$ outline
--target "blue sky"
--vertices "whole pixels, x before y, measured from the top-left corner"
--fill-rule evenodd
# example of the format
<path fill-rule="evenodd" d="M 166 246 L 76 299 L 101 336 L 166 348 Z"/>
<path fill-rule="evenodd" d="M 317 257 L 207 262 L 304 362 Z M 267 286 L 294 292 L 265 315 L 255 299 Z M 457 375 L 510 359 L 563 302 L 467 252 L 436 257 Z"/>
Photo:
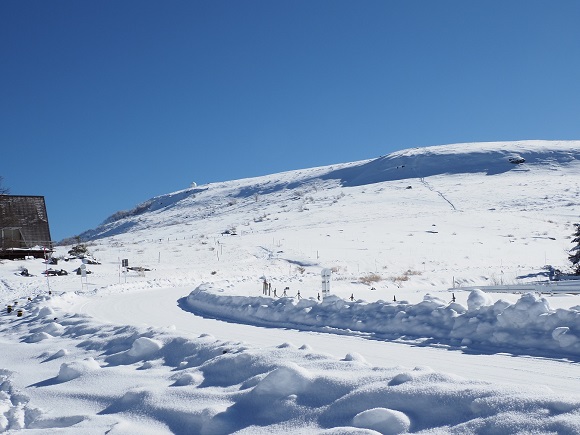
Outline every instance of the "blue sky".
<path fill-rule="evenodd" d="M 201 1 L 99 0 L 3 0 L 0 5 L 0 174 L 13 195 L 45 195 L 53 239 L 60 240 L 94 227 L 115 211 L 128 209 L 153 196 L 187 188 L 192 181 L 202 184 L 376 157 L 403 148 L 462 142 L 532 139 L 580 139 L 580 1 L 474 1 L 212 0 Z"/>

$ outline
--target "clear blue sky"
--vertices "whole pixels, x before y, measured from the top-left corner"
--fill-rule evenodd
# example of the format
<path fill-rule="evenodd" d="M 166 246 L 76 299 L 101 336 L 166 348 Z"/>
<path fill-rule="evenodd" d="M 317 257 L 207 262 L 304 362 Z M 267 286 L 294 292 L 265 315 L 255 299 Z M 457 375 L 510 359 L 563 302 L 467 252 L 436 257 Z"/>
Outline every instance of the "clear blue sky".
<path fill-rule="evenodd" d="M 462 142 L 531 139 L 580 139 L 580 1 L 471 1 L 213 0 L 195 1 L 105 0 L 1 0 L 0 5 L 0 174 L 13 195 L 45 195 L 54 241 L 94 227 L 115 211 L 129 209 L 148 198 L 188 187 L 193 180 L 199 184 L 376 157 L 403 148 Z"/>

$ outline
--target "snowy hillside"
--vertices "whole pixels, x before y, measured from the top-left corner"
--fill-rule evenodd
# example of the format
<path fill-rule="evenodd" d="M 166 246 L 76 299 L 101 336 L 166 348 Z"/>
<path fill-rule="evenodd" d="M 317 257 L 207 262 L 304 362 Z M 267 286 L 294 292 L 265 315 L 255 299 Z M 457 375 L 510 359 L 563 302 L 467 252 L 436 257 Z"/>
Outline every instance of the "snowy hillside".
<path fill-rule="evenodd" d="M 576 221 L 579 196 L 580 146 L 578 142 L 517 142 L 442 146 L 402 151 L 369 161 L 296 171 L 249 179 L 206 185 L 154 198 L 130 211 L 117 213 L 98 228 L 82 235 L 83 239 L 94 240 L 110 237 L 109 244 L 129 237 L 142 241 L 182 239 L 181 245 L 212 246 L 219 242 L 215 268 L 232 256 L 241 255 L 245 261 L 257 261 L 263 274 L 274 277 L 292 275 L 288 265 L 311 266 L 300 279 L 308 281 L 311 272 L 318 277 L 320 267 L 335 268 L 337 278 L 351 280 L 376 273 L 383 278 L 374 288 L 398 288 L 402 278 L 411 281 L 404 286 L 452 287 L 454 283 L 475 285 L 519 282 L 540 275 L 545 264 L 565 267 L 572 222 Z M 149 253 L 144 250 L 138 257 L 141 264 L 155 265 L 158 253 L 173 249 L 166 244 Z M 248 270 L 233 264 L 226 274 L 228 278 Z M 525 158 L 524 164 L 509 163 L 513 156 Z M 222 237 L 231 230 L 236 237 Z"/>
<path fill-rule="evenodd" d="M 521 181 L 527 177 L 513 177 L 514 172 L 534 170 L 534 177 L 547 171 L 551 175 L 558 171 L 560 176 L 572 175 L 576 172 L 580 151 L 577 142 L 528 142 L 449 145 L 405 150 L 367 161 L 296 171 L 249 179 L 200 186 L 154 198 L 126 212 L 119 212 L 107 219 L 103 225 L 82 235 L 84 239 L 93 239 L 108 235 L 165 223 L 159 216 L 159 212 L 168 212 L 167 217 L 182 219 L 185 223 L 224 213 L 241 212 L 251 215 L 254 210 L 258 211 L 271 206 L 283 207 L 289 200 L 298 201 L 298 206 L 303 206 L 318 199 L 327 200 L 359 191 L 345 188 L 352 187 L 381 188 L 397 190 L 401 185 L 394 182 L 401 181 L 418 182 L 445 199 L 443 191 L 434 190 L 424 180 L 429 177 L 448 175 L 441 183 L 445 188 L 450 178 L 456 195 L 472 195 L 482 181 L 504 183 L 505 189 L 519 187 L 520 197 L 526 198 L 536 189 Z M 550 194 L 573 190 L 574 184 L 560 189 L 560 185 L 535 194 L 532 198 L 543 193 L 544 204 L 555 204 Z M 389 207 L 393 201 L 388 194 L 394 192 L 388 191 L 369 200 L 370 205 Z M 464 198 L 457 199 L 459 209 L 483 209 L 484 204 Z M 518 202 L 509 202 L 518 198 L 515 191 L 513 197 L 497 198 L 506 207 L 523 205 Z M 512 176 L 477 180 L 470 177 L 477 175 L 491 176 L 504 174 Z M 426 200 L 424 191 L 407 198 Z M 526 161 L 520 165 L 512 163 L 515 158 L 522 158 Z M 490 185 L 487 192 L 493 192 L 496 185 Z M 459 176 L 463 183 L 458 185 L 458 179 L 449 175 Z M 411 184 L 404 187 L 415 187 Z"/>
<path fill-rule="evenodd" d="M 580 296 L 572 294 L 535 294 L 487 293 L 473 288 L 495 285 L 536 283 L 538 290 L 548 282 L 547 264 L 565 270 L 572 234 L 580 212 L 580 142 L 524 141 L 450 145 L 406 150 L 369 160 L 198 186 L 160 196 L 107 218 L 102 225 L 80 235 L 98 264 L 86 264 L 87 276 L 75 275 L 82 261 L 67 254 L 71 246 L 58 246 L 55 265 L 38 260 L 3 261 L 0 265 L 0 297 L 13 311 L 0 314 L 0 431 L 25 429 L 34 433 L 188 434 L 265 433 L 553 433 L 580 433 Z M 321 294 L 321 270 L 331 269 L 330 295 Z M 67 271 L 68 275 L 45 277 L 46 268 Z M 130 269 L 121 268 L 121 259 L 128 259 Z M 32 276 L 20 274 L 25 267 Z"/>

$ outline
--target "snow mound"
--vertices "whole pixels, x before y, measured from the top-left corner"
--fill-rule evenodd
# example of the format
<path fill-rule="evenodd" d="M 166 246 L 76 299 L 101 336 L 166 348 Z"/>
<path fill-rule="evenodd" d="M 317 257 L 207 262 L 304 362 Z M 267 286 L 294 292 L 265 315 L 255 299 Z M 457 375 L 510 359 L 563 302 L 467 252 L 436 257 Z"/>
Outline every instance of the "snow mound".
<path fill-rule="evenodd" d="M 63 334 L 65 328 L 61 325 L 55 322 L 51 322 L 38 329 L 37 333 L 38 332 L 49 334 L 51 336 L 59 336 Z"/>
<path fill-rule="evenodd" d="M 493 300 L 490 295 L 480 290 L 473 290 L 470 294 L 467 300 L 468 311 L 474 311 L 486 306 L 493 305 Z"/>
<path fill-rule="evenodd" d="M 375 408 L 366 410 L 356 415 L 353 419 L 353 426 L 360 428 L 370 429 L 379 432 L 384 435 L 394 435 L 408 432 L 411 425 L 411 421 L 407 415 L 399 411 L 383 408 Z"/>
<path fill-rule="evenodd" d="M 7 374 L 0 372 L 0 432 L 13 431 L 27 428 L 27 425 L 31 423 L 41 415 L 41 410 L 29 407 L 29 398 L 15 389 Z"/>
<path fill-rule="evenodd" d="M 112 354 L 106 358 L 106 362 L 112 365 L 124 365 L 136 363 L 136 362 L 155 358 L 160 355 L 160 351 L 163 347 L 163 343 L 158 340 L 143 336 L 142 336 L 132 340 L 129 350 L 125 350 Z M 119 347 L 124 344 L 119 343 Z"/>
<path fill-rule="evenodd" d="M 162 347 L 162 343 L 156 340 L 145 337 L 140 337 L 134 341 L 131 348 L 127 353 L 129 356 L 141 359 L 149 357 L 159 351 Z"/>
<path fill-rule="evenodd" d="M 43 317 L 54 316 L 54 309 L 48 306 L 44 306 L 40 308 L 39 308 L 37 313 L 36 314 L 37 317 Z"/>
<path fill-rule="evenodd" d="M 566 348 L 573 346 L 578 344 L 579 340 L 578 336 L 572 333 L 569 327 L 556 327 L 552 333 L 552 337 L 559 343 L 561 347 Z"/>
<path fill-rule="evenodd" d="M 311 374 L 306 370 L 294 364 L 290 364 L 287 366 L 278 368 L 267 375 L 253 390 L 254 395 L 281 397 L 285 397 L 294 394 L 298 394 L 304 392 L 311 383 Z"/>
<path fill-rule="evenodd" d="M 56 359 L 61 358 L 68 355 L 69 353 L 70 352 L 66 349 L 61 349 L 51 355 L 51 356 L 46 360 L 49 361 Z"/>
<path fill-rule="evenodd" d="M 85 375 L 96 371 L 100 369 L 100 364 L 92 358 L 88 358 L 81 361 L 77 361 L 66 363 L 61 364 L 57 380 L 61 382 L 67 382 Z"/>
<path fill-rule="evenodd" d="M 181 373 L 173 378 L 175 381 L 173 385 L 176 386 L 200 385 L 203 382 L 204 378 L 202 374 L 198 372 L 188 372 L 184 373 Z"/>
<path fill-rule="evenodd" d="M 25 342 L 30 343 L 37 343 L 48 339 L 53 338 L 53 336 L 46 332 L 36 332 L 38 333 L 34 333 L 29 336 L 25 338 Z"/>
<path fill-rule="evenodd" d="M 366 359 L 361 355 L 360 354 L 355 352 L 352 352 L 345 355 L 344 361 L 355 361 L 363 363 L 366 363 Z"/>

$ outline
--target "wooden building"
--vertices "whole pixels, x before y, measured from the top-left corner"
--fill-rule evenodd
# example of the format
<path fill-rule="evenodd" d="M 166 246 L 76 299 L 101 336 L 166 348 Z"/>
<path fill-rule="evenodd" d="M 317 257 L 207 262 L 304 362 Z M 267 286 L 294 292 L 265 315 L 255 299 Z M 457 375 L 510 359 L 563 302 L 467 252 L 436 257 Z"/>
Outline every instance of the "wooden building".
<path fill-rule="evenodd" d="M 28 196 L 0 195 L 0 258 L 23 258 L 27 256 L 33 256 L 40 259 L 45 256 L 46 252 L 51 252 L 53 245 L 51 238 L 44 196 Z"/>

